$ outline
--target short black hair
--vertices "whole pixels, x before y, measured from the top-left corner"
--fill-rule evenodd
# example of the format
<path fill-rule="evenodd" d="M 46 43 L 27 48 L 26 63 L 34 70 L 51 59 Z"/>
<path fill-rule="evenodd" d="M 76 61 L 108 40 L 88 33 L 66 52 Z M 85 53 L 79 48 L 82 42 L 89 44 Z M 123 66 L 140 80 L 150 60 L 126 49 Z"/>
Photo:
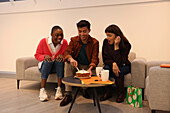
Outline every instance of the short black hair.
<path fill-rule="evenodd" d="M 59 26 L 55 26 L 51 29 L 51 33 L 52 33 L 57 29 L 61 29 L 63 31 L 61 27 Z"/>
<path fill-rule="evenodd" d="M 77 28 L 87 27 L 90 31 L 90 26 L 91 24 L 86 20 L 82 20 L 77 23 Z"/>

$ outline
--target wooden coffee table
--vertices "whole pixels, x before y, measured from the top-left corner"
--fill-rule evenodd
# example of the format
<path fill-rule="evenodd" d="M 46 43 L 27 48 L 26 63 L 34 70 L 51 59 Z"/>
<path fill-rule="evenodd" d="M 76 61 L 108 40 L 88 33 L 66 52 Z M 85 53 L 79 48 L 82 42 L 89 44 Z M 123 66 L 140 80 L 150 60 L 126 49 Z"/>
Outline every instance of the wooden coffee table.
<path fill-rule="evenodd" d="M 62 80 L 63 83 L 67 85 L 73 86 L 77 86 L 75 87 L 76 89 L 72 102 L 70 107 L 68 113 L 70 113 L 71 110 L 76 98 L 80 88 L 83 87 L 88 87 L 86 88 L 91 87 L 93 90 L 93 99 L 94 105 L 95 107 L 97 102 L 97 105 L 99 113 L 101 113 L 101 110 L 99 101 L 98 96 L 96 90 L 97 87 L 100 87 L 109 85 L 111 84 L 88 84 L 90 85 L 83 84 L 82 85 L 81 80 L 78 79 L 73 77 L 64 77 Z"/>

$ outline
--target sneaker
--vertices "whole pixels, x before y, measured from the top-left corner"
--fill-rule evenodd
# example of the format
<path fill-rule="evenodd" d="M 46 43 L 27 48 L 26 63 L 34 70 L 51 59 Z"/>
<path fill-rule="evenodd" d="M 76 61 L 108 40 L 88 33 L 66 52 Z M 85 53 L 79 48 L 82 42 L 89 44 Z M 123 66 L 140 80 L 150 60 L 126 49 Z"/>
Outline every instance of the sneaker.
<path fill-rule="evenodd" d="M 47 93 L 45 89 L 46 88 L 41 88 L 40 90 L 40 94 L 39 95 L 40 101 L 43 101 L 41 102 L 46 101 L 48 100 L 48 98 Z"/>
<path fill-rule="evenodd" d="M 57 87 L 59 88 L 56 88 L 56 92 L 55 97 L 56 100 L 61 100 L 63 98 L 61 90 L 61 87 Z"/>

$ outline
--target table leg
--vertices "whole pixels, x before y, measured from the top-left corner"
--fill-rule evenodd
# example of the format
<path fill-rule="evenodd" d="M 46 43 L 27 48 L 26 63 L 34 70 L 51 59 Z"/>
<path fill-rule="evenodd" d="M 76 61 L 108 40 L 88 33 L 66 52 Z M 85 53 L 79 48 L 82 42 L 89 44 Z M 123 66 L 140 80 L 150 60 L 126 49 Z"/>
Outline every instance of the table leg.
<path fill-rule="evenodd" d="M 93 98 L 94 106 L 96 106 L 95 97 L 94 92 L 93 94 Z"/>
<path fill-rule="evenodd" d="M 79 90 L 79 86 L 78 88 L 77 86 L 76 91 L 74 96 L 70 107 L 68 113 L 70 113 L 71 110 L 77 96 Z"/>
<path fill-rule="evenodd" d="M 97 89 L 93 88 L 93 91 L 97 105 L 99 112 L 100 113 L 101 113 L 101 109 L 100 106 L 99 101 L 96 90 Z"/>

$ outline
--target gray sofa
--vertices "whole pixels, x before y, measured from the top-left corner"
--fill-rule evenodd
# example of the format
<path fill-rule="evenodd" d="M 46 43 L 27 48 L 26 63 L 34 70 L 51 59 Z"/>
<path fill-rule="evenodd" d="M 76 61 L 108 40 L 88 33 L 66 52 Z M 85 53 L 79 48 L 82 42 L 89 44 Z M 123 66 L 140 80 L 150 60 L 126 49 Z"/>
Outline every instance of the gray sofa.
<path fill-rule="evenodd" d="M 146 75 L 147 75 L 146 80 L 146 97 L 148 101 L 150 109 L 152 110 L 152 113 L 155 113 L 156 110 L 170 111 L 170 68 L 162 68 L 161 69 L 160 64 L 170 64 L 170 61 L 149 61 L 151 62 L 147 62 L 146 69 L 147 70 Z"/>
<path fill-rule="evenodd" d="M 17 87 L 19 90 L 19 85 L 21 80 L 27 80 L 36 81 L 40 81 L 41 79 L 41 75 L 38 69 L 38 61 L 33 57 L 21 57 L 23 58 L 18 58 L 16 61 L 16 71 Z M 136 58 L 136 54 L 133 52 L 132 51 L 129 55 L 129 59 L 131 62 L 131 73 L 127 74 L 125 77 L 125 87 L 127 87 L 127 85 L 132 85 L 137 86 L 144 89 L 145 85 L 145 70 L 146 60 L 143 58 L 139 58 L 141 59 Z M 53 75 L 50 75 L 47 81 L 48 82 L 52 82 L 57 83 L 57 76 L 55 74 L 51 74 Z M 100 51 L 99 56 L 99 61 L 100 59 L 98 66 L 103 66 L 102 55 Z M 66 65 L 65 68 L 67 68 Z"/>

